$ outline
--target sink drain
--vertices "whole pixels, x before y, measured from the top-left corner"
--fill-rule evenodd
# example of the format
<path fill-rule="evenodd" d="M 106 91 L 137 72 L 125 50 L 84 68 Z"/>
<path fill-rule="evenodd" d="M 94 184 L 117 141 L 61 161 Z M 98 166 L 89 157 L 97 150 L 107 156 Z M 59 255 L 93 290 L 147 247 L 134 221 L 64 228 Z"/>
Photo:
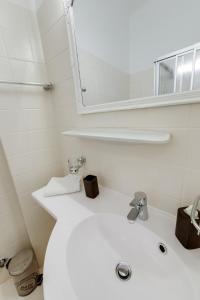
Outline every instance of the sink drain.
<path fill-rule="evenodd" d="M 119 279 L 125 281 L 129 280 L 131 278 L 132 272 L 131 267 L 127 264 L 122 262 L 120 263 L 116 266 L 116 274 Z"/>

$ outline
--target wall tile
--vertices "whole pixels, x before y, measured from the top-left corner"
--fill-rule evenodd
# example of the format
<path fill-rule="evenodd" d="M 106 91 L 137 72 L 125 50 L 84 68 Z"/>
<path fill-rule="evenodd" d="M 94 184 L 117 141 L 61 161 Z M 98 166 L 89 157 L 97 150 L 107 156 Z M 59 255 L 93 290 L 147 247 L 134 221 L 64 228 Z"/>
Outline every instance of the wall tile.
<path fill-rule="evenodd" d="M 20 31 L 16 28 L 13 27 L 12 29 L 7 29 L 3 30 L 3 37 L 8 57 L 13 58 L 25 60 L 33 60 L 33 57 L 31 45 L 29 38 L 29 34 L 26 30 L 26 28 L 21 29 Z"/>
<path fill-rule="evenodd" d="M 2 36 L 3 31 L 1 27 L 0 28 L 0 57 L 5 57 L 6 55 L 6 50 L 5 45 L 3 39 L 3 34 Z"/>
<path fill-rule="evenodd" d="M 189 123 L 190 127 L 200 127 L 200 120 L 199 116 L 200 112 L 200 104 L 194 104 L 190 106 L 189 117 L 190 117 L 190 121 Z"/>
<path fill-rule="evenodd" d="M 186 171 L 182 168 L 170 167 L 159 167 L 157 170 L 157 175 L 155 183 L 155 190 L 156 190 L 160 193 L 161 197 L 161 198 L 166 196 L 170 197 L 174 199 L 181 199 L 183 184 L 184 171 Z"/>
<path fill-rule="evenodd" d="M 105 185 L 118 190 L 127 194 L 132 195 L 136 190 L 141 189 L 148 193 L 150 203 L 160 208 L 175 214 L 178 207 L 189 200 L 193 199 L 200 193 L 198 180 L 200 168 L 199 157 L 199 134 L 200 120 L 199 116 L 200 110 L 200 104 L 165 107 L 133 110 L 84 115 L 78 115 L 76 111 L 76 106 L 69 51 L 64 51 L 62 56 L 59 50 L 68 48 L 68 43 L 66 40 L 60 41 L 60 36 L 55 32 L 65 34 L 61 25 L 62 15 L 62 10 L 58 13 L 59 9 L 53 14 L 53 4 L 51 1 L 47 16 L 46 17 L 47 4 L 46 0 L 38 11 L 38 17 L 45 53 L 46 59 L 48 63 L 48 73 L 50 80 L 55 81 L 55 89 L 53 93 L 55 112 L 59 131 L 67 130 L 68 128 L 79 127 L 117 127 L 139 129 L 168 130 L 172 135 L 172 139 L 168 145 L 157 146 L 147 145 L 126 145 L 93 141 L 85 141 L 73 138 L 62 137 L 61 141 L 63 157 L 63 163 L 70 157 L 85 154 L 87 158 L 86 173 L 91 172 L 98 175 L 101 183 Z"/>
<path fill-rule="evenodd" d="M 13 79 L 12 71 L 10 61 L 6 58 L 4 58 L 0 57 L 0 80 L 5 81 L 12 81 Z"/>
<path fill-rule="evenodd" d="M 43 50 L 40 33 L 38 24 L 37 19 L 35 14 L 33 14 L 30 10 L 29 15 L 29 21 L 27 25 L 28 29 L 29 37 L 30 42 L 33 56 L 33 60 L 37 62 L 44 62 L 44 55 Z"/>
<path fill-rule="evenodd" d="M 184 206 L 188 205 L 193 203 L 196 198 L 200 195 L 200 170 L 193 170 L 189 169 L 185 171 L 184 176 L 183 194 L 182 197 L 181 205 Z"/>
<path fill-rule="evenodd" d="M 47 82 L 47 77 L 45 67 L 45 65 L 41 63 L 32 62 L 17 60 L 11 60 L 11 65 L 13 74 L 13 78 L 15 81 L 26 82 L 31 82 L 40 83 Z"/>
<path fill-rule="evenodd" d="M 46 111 L 46 107 L 50 106 L 51 100 L 48 93 L 39 87 L 38 88 L 36 87 L 25 86 L 23 87 L 18 87 L 17 91 L 15 88 L 16 97 L 17 95 L 18 99 L 18 102 L 17 100 L 18 106 L 22 109 L 40 109 Z"/>
<path fill-rule="evenodd" d="M 175 214 L 177 210 L 181 205 L 180 199 L 173 198 L 172 196 L 169 196 L 165 194 L 159 194 L 161 195 L 156 194 L 152 194 L 150 195 L 152 200 L 151 203 L 152 205 L 158 208 L 166 211 L 172 214 Z"/>
<path fill-rule="evenodd" d="M 56 0 L 58 1 L 52 0 L 45 0 L 42 4 L 38 12 L 38 17 L 39 15 L 38 21 L 39 19 L 39 24 L 42 35 L 48 31 L 51 27 L 64 13 L 63 1 L 61 0 Z"/>
<path fill-rule="evenodd" d="M 63 175 L 58 146 L 58 137 L 56 133 L 55 122 L 51 93 L 44 92 L 42 88 L 24 87 L 18 86 L 0 85 L 0 138 L 4 149 L 4 153 L 0 146 L 0 204 L 1 208 L 0 215 L 0 224 L 2 231 L 4 231 L 0 244 L 0 257 L 6 256 L 12 256 L 22 248 L 32 245 L 37 254 L 40 266 L 42 265 L 47 242 L 52 228 L 54 224 L 51 217 L 32 200 L 31 193 L 35 190 L 46 184 L 51 177 L 55 174 Z M 7 0 L 0 0 L 0 80 L 30 82 L 47 82 L 47 77 L 39 30 L 36 18 L 32 11 L 22 6 L 25 2 L 16 5 Z M 0 271 L 0 283 L 7 278 L 1 269 Z"/>
<path fill-rule="evenodd" d="M 187 167 L 194 170 L 195 169 L 200 170 L 200 128 L 195 128 L 197 129 L 192 129 L 189 131 L 188 146 L 188 154 Z"/>
<path fill-rule="evenodd" d="M 1 84 L 0 87 L 0 94 L 1 92 L 0 101 L 0 110 L 15 110 L 19 108 L 20 106 L 19 98 L 17 93 L 18 91 L 19 90 L 15 87 L 17 86 L 13 86 Z"/>
<path fill-rule="evenodd" d="M 68 42 L 66 25 L 66 21 L 64 16 L 63 16 L 54 24 L 56 25 L 52 27 L 43 38 L 43 43 L 46 61 L 48 61 L 68 48 Z"/>
<path fill-rule="evenodd" d="M 30 243 L 25 227 L 22 214 L 19 205 L 15 189 L 3 149 L 0 143 L 0 207 L 1 205 L 0 213 L 0 217 L 1 231 L 4 233 L 1 235 L 0 248 L 0 257 L 12 257 L 15 253 L 21 249 L 21 247 L 26 247 L 30 245 Z M 5 274 L 1 269 L 0 276 L 0 282 L 2 282 L 8 278 L 8 274 Z"/>
<path fill-rule="evenodd" d="M 65 80 L 63 79 L 68 79 L 72 77 L 72 72 L 70 59 L 68 51 L 65 51 L 60 54 L 52 59 L 52 60 L 48 62 L 47 66 L 48 76 L 50 80 L 51 81 L 57 84 L 59 82 Z"/>
<path fill-rule="evenodd" d="M 3 28 L 8 28 L 12 29 L 13 28 L 13 24 L 15 24 L 15 28 L 18 28 L 19 30 L 24 28 L 26 25 L 28 14 L 27 10 L 17 5 L 15 5 L 9 1 L 2 0 L 1 2 L 0 0 L 0 26 L 5 27 Z"/>

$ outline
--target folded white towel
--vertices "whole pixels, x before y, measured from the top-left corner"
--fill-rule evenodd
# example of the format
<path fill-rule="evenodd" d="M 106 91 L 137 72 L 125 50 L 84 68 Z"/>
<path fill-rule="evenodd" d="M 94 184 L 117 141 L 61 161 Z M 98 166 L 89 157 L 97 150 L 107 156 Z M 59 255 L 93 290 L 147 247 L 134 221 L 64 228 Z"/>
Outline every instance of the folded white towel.
<path fill-rule="evenodd" d="M 72 193 L 79 192 L 81 188 L 80 185 L 80 176 L 71 174 L 64 177 L 54 177 L 52 178 L 44 189 L 44 196 L 47 197 L 58 195 L 60 195 Z"/>

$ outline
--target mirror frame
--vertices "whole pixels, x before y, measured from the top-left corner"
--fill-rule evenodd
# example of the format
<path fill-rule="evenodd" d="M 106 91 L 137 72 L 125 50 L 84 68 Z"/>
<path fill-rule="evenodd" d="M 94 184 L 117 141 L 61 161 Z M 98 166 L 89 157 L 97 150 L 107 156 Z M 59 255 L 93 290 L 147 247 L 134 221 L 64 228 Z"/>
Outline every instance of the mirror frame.
<path fill-rule="evenodd" d="M 69 41 L 70 54 L 72 71 L 74 81 L 77 112 L 79 114 L 85 114 L 103 112 L 115 111 L 135 109 L 147 108 L 177 105 L 189 104 L 196 103 L 200 103 L 200 90 L 190 91 L 180 93 L 176 93 L 158 96 L 153 96 L 119 101 L 89 106 L 84 105 L 81 87 L 81 81 L 79 64 L 77 47 L 75 30 L 74 19 L 73 5 L 75 0 L 63 0 L 65 12 L 67 29 Z"/>

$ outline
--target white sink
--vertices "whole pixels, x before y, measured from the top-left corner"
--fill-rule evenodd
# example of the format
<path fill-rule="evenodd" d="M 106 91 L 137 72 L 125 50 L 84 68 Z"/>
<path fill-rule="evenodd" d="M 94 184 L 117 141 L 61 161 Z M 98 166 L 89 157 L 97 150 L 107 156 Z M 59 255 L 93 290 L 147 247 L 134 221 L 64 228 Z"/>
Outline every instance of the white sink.
<path fill-rule="evenodd" d="M 86 198 L 83 192 L 70 195 L 58 196 L 47 198 L 43 197 L 43 190 L 36 191 L 33 196 L 57 221 L 49 241 L 45 257 L 44 272 L 44 300 L 51 300 L 126 300 L 147 300 L 199 300 L 200 290 L 200 250 L 187 251 L 175 237 L 175 217 L 157 209 L 149 207 L 149 219 L 145 221 L 140 221 L 130 224 L 126 217 L 130 209 L 129 206 L 130 198 L 117 192 L 101 187 L 99 197 L 94 200 Z M 121 261 L 132 269 L 132 274 L 129 280 L 124 281 L 117 276 L 116 267 Z M 161 242 L 166 248 L 168 253 L 161 253 L 159 246 Z"/>
<path fill-rule="evenodd" d="M 88 218 L 80 223 L 73 231 L 67 245 L 67 267 L 73 288 L 79 300 L 105 300 L 138 299 L 143 300 L 147 299 L 178 300 L 190 300 L 194 299 L 193 293 L 190 281 L 189 275 L 183 263 L 170 246 L 159 237 L 139 223 L 129 224 L 126 218 L 120 216 L 109 214 L 98 214 Z M 132 275 L 129 281 L 123 281 L 116 275 L 115 268 L 119 262 L 125 262 L 132 268 Z M 167 253 L 163 254 L 159 248 L 159 243 L 164 243 L 167 248 Z"/>

